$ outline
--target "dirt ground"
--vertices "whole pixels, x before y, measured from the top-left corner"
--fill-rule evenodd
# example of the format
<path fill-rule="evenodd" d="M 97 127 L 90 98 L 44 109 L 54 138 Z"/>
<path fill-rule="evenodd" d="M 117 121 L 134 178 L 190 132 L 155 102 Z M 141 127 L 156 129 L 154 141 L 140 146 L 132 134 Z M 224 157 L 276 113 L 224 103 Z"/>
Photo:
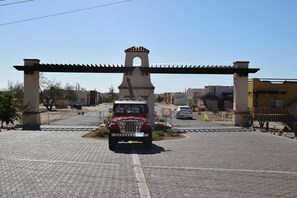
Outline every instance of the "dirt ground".
<path fill-rule="evenodd" d="M 76 110 L 68 109 L 60 109 L 62 110 L 57 110 L 50 112 L 43 112 L 40 114 L 41 120 L 41 124 L 48 124 L 46 123 L 50 122 L 67 118 L 68 117 L 73 116 L 77 114 L 77 112 Z"/>
<path fill-rule="evenodd" d="M 50 122 L 67 118 L 78 114 L 79 111 L 75 109 L 71 108 L 59 109 L 54 109 L 53 111 L 49 112 L 48 112 L 43 108 L 41 108 L 41 124 L 46 124 L 49 122 Z M 84 106 L 83 108 L 83 112 L 95 111 L 97 107 L 95 106 Z"/>
<path fill-rule="evenodd" d="M 264 127 L 265 128 L 260 128 L 258 121 L 255 121 L 254 124 L 253 129 L 264 133 L 268 133 L 273 135 L 285 137 L 292 139 L 295 137 L 295 133 L 292 131 L 288 130 L 284 124 L 279 122 L 269 122 L 269 126 L 268 130 Z M 200 120 L 204 120 L 204 114 L 207 114 L 208 116 L 208 121 L 211 121 L 219 123 L 225 125 L 233 125 L 232 119 L 232 115 L 230 114 L 226 114 L 226 116 L 222 117 L 221 115 L 212 113 L 207 113 L 201 112 L 200 114 L 196 113 L 193 114 L 193 118 L 196 119 Z"/>
<path fill-rule="evenodd" d="M 51 122 L 67 118 L 78 114 L 78 110 L 69 108 L 61 109 L 52 109 L 54 110 L 49 112 L 42 106 L 40 106 L 40 110 L 41 124 L 47 124 L 50 122 Z M 7 125 L 5 123 L 3 129 L 10 129 L 16 127 L 21 124 L 18 122 L 13 123 L 15 124 L 11 124 Z M 84 112 L 92 111 L 96 109 L 96 107 L 91 106 L 89 107 L 85 107 L 83 108 Z"/>

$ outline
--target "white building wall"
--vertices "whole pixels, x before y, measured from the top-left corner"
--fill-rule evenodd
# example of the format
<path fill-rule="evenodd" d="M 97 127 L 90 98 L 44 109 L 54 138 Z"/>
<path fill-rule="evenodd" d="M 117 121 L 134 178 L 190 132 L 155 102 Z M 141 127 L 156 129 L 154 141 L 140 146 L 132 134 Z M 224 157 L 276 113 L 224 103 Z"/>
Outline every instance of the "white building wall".
<path fill-rule="evenodd" d="M 173 98 L 174 96 L 174 105 L 186 105 L 187 103 L 187 98 L 185 93 L 174 93 Z"/>
<path fill-rule="evenodd" d="M 78 101 L 77 101 L 78 103 L 83 105 L 85 106 L 89 104 L 90 92 L 88 91 L 82 91 L 78 92 Z"/>

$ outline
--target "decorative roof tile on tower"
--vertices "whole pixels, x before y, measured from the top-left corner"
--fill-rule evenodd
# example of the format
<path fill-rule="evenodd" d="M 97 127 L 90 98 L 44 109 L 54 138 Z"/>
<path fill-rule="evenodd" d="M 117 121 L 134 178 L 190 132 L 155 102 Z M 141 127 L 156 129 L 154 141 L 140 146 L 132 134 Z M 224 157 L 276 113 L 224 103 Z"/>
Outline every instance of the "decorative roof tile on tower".
<path fill-rule="evenodd" d="M 133 46 L 125 50 L 125 52 L 145 52 L 149 53 L 149 50 L 141 46 L 137 47 L 135 46 Z"/>

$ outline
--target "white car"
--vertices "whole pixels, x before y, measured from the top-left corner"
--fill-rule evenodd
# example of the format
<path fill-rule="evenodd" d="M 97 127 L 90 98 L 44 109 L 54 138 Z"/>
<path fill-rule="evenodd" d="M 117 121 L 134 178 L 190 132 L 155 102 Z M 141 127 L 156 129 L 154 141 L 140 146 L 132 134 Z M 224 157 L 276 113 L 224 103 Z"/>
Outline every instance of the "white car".
<path fill-rule="evenodd" d="M 175 118 L 176 117 L 177 118 L 183 118 L 192 119 L 193 115 L 193 113 L 190 107 L 188 106 L 178 106 L 176 110 Z"/>

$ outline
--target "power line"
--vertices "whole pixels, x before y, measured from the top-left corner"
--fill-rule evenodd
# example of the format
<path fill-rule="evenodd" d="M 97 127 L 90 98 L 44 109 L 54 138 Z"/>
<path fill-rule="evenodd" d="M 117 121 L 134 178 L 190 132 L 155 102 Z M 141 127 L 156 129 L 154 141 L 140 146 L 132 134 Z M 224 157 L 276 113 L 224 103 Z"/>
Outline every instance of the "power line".
<path fill-rule="evenodd" d="M 25 22 L 30 21 L 41 19 L 52 17 L 56 16 L 69 14 L 72 13 L 84 11 L 93 9 L 97 9 L 98 8 L 110 6 L 118 4 L 126 3 L 133 0 L 122 0 L 124 1 L 120 1 L 109 3 L 103 4 L 95 6 L 84 8 L 74 10 L 63 12 L 47 15 L 31 18 L 15 21 L 4 23 L 0 23 L 0 26 L 10 25 L 13 24 Z"/>
<path fill-rule="evenodd" d="M 12 2 L 10 3 L 0 4 L 0 6 L 6 6 L 16 4 L 26 3 L 31 1 L 35 1 L 33 0 L 25 0 L 23 1 Z M 0 0 L 0 1 L 4 1 L 5 0 Z"/>

